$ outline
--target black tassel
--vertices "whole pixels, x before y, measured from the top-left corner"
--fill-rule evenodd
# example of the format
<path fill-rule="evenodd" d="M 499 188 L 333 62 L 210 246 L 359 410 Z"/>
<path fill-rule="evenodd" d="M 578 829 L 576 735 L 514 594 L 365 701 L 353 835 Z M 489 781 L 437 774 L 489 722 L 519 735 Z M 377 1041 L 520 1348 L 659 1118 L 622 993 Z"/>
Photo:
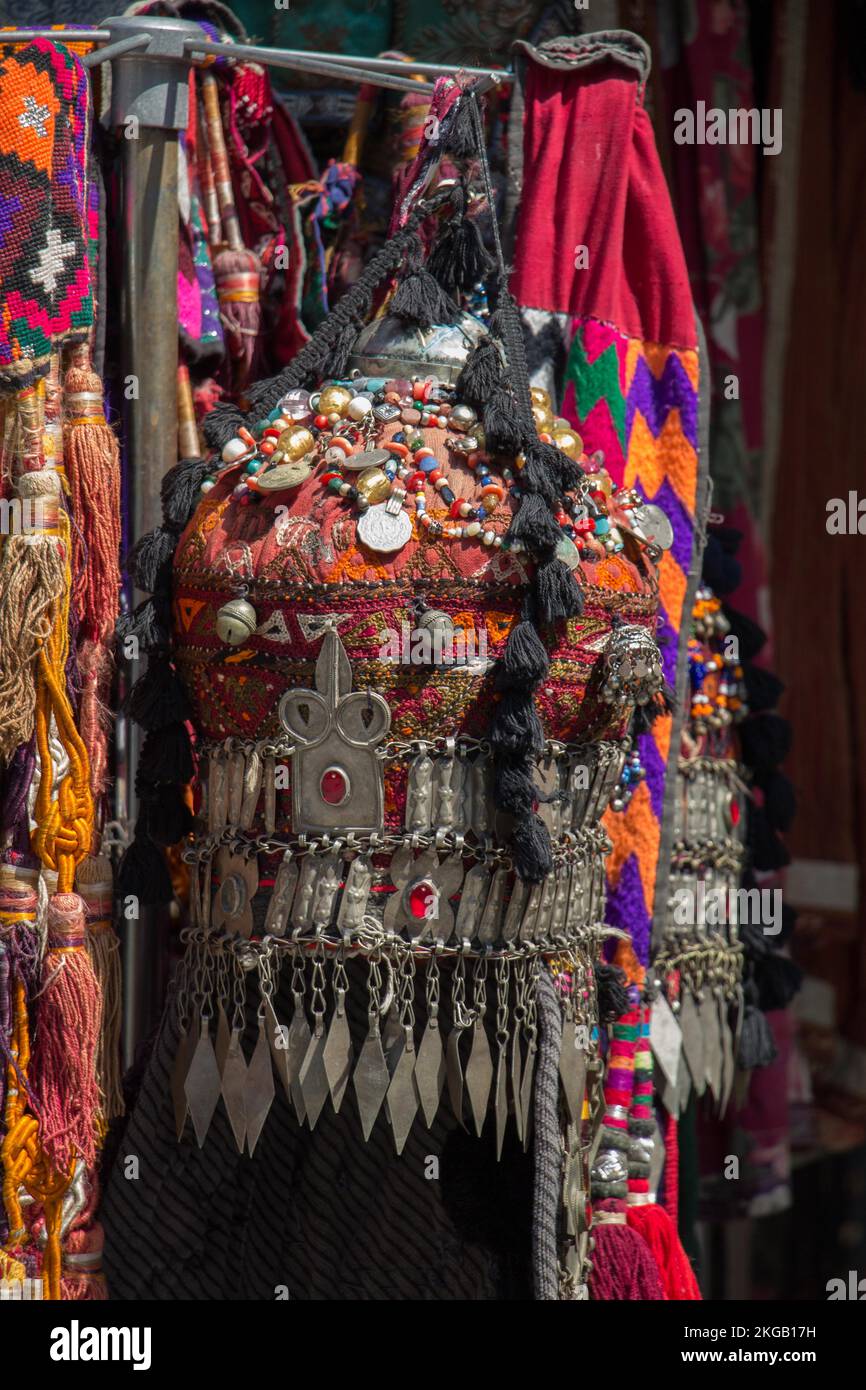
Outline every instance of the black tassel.
<path fill-rule="evenodd" d="M 148 652 L 168 646 L 170 639 L 170 613 L 168 601 L 165 594 L 154 594 L 128 613 L 121 615 L 116 624 L 116 635 L 118 644 L 123 652 L 126 644 L 130 637 L 137 642 L 141 651 Z"/>
<path fill-rule="evenodd" d="M 717 537 L 712 533 L 708 535 L 702 563 L 702 579 L 720 598 L 732 592 L 740 585 L 742 570 L 740 563 L 726 551 Z"/>
<path fill-rule="evenodd" d="M 502 693 L 494 708 L 490 732 L 490 740 L 495 749 L 517 752 L 539 754 L 543 750 L 544 738 L 542 727 L 531 696 L 520 690 L 507 690 Z"/>
<path fill-rule="evenodd" d="M 502 686 L 531 688 L 548 674 L 549 666 L 549 656 L 533 624 L 525 620 L 516 624 L 510 632 L 502 658 L 496 669 L 497 685 Z"/>
<path fill-rule="evenodd" d="M 763 1012 L 787 1008 L 802 986 L 803 971 L 792 961 L 777 951 L 771 951 L 755 968 L 755 980 L 759 993 L 759 1007 Z"/>
<path fill-rule="evenodd" d="M 563 534 L 544 499 L 537 494 L 526 494 L 522 498 L 509 528 L 508 537 L 510 541 L 519 540 L 531 555 L 553 551 L 561 539 Z"/>
<path fill-rule="evenodd" d="M 211 466 L 205 459 L 191 458 L 179 462 L 164 475 L 161 485 L 161 495 L 164 521 L 171 526 L 182 527 L 187 524 L 198 502 L 201 486 L 212 471 Z"/>
<path fill-rule="evenodd" d="M 143 743 L 139 759 L 136 784 L 140 790 L 158 783 L 189 783 L 194 775 L 194 763 L 189 735 L 184 724 L 177 722 L 147 733 Z"/>
<path fill-rule="evenodd" d="M 123 856 L 118 867 L 117 887 L 121 900 L 134 896 L 143 907 L 171 903 L 174 894 L 170 875 L 164 854 L 150 838 L 137 827 L 135 836 Z"/>
<path fill-rule="evenodd" d="M 550 507 L 556 504 L 559 496 L 559 490 L 556 477 L 546 467 L 543 460 L 539 459 L 537 450 L 545 446 L 540 445 L 528 448 L 524 456 L 524 463 L 518 474 L 520 492 L 526 494 L 540 495 Z"/>
<path fill-rule="evenodd" d="M 790 854 L 783 843 L 771 828 L 762 809 L 754 806 L 749 809 L 747 840 L 751 863 L 755 870 L 767 872 L 777 870 L 784 867 L 790 863 Z"/>
<path fill-rule="evenodd" d="M 517 874 L 525 881 L 531 883 L 539 882 L 552 871 L 553 862 L 550 838 L 547 828 L 537 814 L 530 814 L 517 821 L 514 826 L 511 846 Z"/>
<path fill-rule="evenodd" d="M 442 151 L 462 160 L 471 158 L 479 153 L 477 136 L 470 106 L 470 98 L 464 95 L 443 123 L 440 132 L 440 147 Z"/>
<path fill-rule="evenodd" d="M 153 654 L 149 657 L 147 668 L 133 685 L 125 701 L 125 711 L 145 730 L 157 730 L 171 723 L 192 720 L 192 709 L 180 678 L 165 656 Z"/>
<path fill-rule="evenodd" d="M 785 832 L 789 830 L 796 813 L 796 796 L 793 784 L 785 775 L 779 772 L 772 772 L 760 784 L 764 794 L 764 803 L 763 808 L 768 824 L 775 830 Z"/>
<path fill-rule="evenodd" d="M 483 421 L 487 451 L 491 453 L 499 453 L 515 456 L 531 441 L 531 436 L 519 418 L 513 396 L 503 383 L 494 389 L 483 410 Z"/>
<path fill-rule="evenodd" d="M 425 267 L 420 266 L 405 275 L 400 281 L 388 306 L 390 312 L 425 329 L 433 325 L 452 322 L 459 312 L 457 307 Z"/>
<path fill-rule="evenodd" d="M 174 845 L 191 833 L 193 826 L 193 817 L 178 785 L 164 784 L 151 790 L 142 802 L 141 817 L 145 831 L 157 845 L 166 847 Z"/>
<path fill-rule="evenodd" d="M 744 662 L 753 660 L 765 645 L 767 638 L 762 628 L 746 615 L 739 612 L 724 603 L 723 610 L 729 622 L 732 634 L 737 638 L 739 645 L 739 661 Z"/>
<path fill-rule="evenodd" d="M 754 1004 L 748 1003 L 745 1006 L 737 1060 L 739 1066 L 745 1070 L 769 1065 L 777 1056 L 777 1049 L 766 1017 Z"/>
<path fill-rule="evenodd" d="M 778 703 L 784 690 L 784 684 L 774 673 L 750 663 L 744 663 L 743 676 L 749 713 L 759 713 L 774 709 Z"/>
<path fill-rule="evenodd" d="M 790 724 L 779 715 L 764 713 L 744 721 L 740 728 L 741 749 L 743 761 L 758 773 L 768 772 L 784 761 L 790 749 L 791 739 Z"/>
<path fill-rule="evenodd" d="M 495 391 L 503 383 L 504 363 L 500 347 L 492 336 L 487 335 L 471 350 L 456 382 L 456 392 L 458 399 L 478 410 L 482 410 Z"/>
<path fill-rule="evenodd" d="M 597 988 L 598 1010 L 600 1022 L 613 1022 L 629 1011 L 630 1007 L 625 973 L 621 968 L 600 960 L 594 967 Z"/>
<path fill-rule="evenodd" d="M 553 444 L 536 440 L 527 447 L 524 453 L 525 464 L 519 475 L 522 488 L 528 470 L 532 469 L 531 476 L 544 475 L 548 482 L 548 486 L 552 494 L 550 500 L 554 501 L 567 492 L 573 490 L 584 476 L 577 464 Z M 533 487 L 527 490 L 546 492 L 542 487 Z"/>
<path fill-rule="evenodd" d="M 524 758 L 512 762 L 500 760 L 495 770 L 494 791 L 497 804 L 502 810 L 516 817 L 522 817 L 534 811 L 537 804 L 538 788 L 528 771 L 528 764 Z"/>
<path fill-rule="evenodd" d="M 535 591 L 539 611 L 543 622 L 548 625 L 581 614 L 583 606 L 583 596 L 573 573 L 563 561 L 554 558 L 539 566 L 535 578 Z"/>
<path fill-rule="evenodd" d="M 129 553 L 126 567 L 137 588 L 146 592 L 169 588 L 171 583 L 172 564 L 178 541 L 178 530 L 161 526 L 147 533 L 138 540 Z"/>
<path fill-rule="evenodd" d="M 468 293 L 475 284 L 486 277 L 491 267 L 490 259 L 483 243 L 477 221 L 473 218 L 463 217 L 447 225 L 438 238 L 428 257 L 427 268 L 447 294 L 455 299 L 462 293 Z"/>
<path fill-rule="evenodd" d="M 245 424 L 245 417 L 237 406 L 227 401 L 219 401 L 205 417 L 201 428 L 208 446 L 219 455 L 228 440 L 237 437 L 238 429 Z"/>

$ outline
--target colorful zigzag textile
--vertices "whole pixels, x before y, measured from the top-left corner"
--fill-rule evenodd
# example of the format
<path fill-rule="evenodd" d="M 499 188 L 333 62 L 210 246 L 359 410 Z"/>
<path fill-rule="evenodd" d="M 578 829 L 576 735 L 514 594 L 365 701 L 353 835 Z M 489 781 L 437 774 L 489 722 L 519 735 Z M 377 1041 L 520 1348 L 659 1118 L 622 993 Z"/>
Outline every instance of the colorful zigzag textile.
<path fill-rule="evenodd" d="M 65 45 L 39 38 L 25 46 L 0 51 L 0 255 L 3 271 L 0 299 L 0 390 L 12 391 L 26 387 L 47 373 L 52 351 L 86 336 L 93 323 L 92 269 L 88 257 L 92 210 L 88 205 L 87 181 L 89 93 L 87 74 L 80 61 Z"/>
<path fill-rule="evenodd" d="M 523 316 L 533 382 L 555 392 L 562 414 L 579 429 L 586 452 L 603 451 L 605 465 L 618 486 L 634 487 L 667 515 L 674 540 L 660 564 L 658 635 L 667 682 L 682 696 L 691 599 L 700 566 L 700 519 L 706 500 L 701 444 L 699 336 L 684 257 L 642 92 L 649 70 L 649 50 L 636 36 L 618 31 L 579 39 L 556 39 L 538 48 L 519 44 L 523 95 L 523 179 L 512 286 Z M 646 775 L 623 813 L 609 812 L 605 824 L 614 846 L 608 862 L 608 919 L 629 932 L 640 962 L 648 960 L 658 888 L 665 881 L 670 820 L 666 791 L 679 740 L 679 715 L 661 717 L 638 742 Z"/>

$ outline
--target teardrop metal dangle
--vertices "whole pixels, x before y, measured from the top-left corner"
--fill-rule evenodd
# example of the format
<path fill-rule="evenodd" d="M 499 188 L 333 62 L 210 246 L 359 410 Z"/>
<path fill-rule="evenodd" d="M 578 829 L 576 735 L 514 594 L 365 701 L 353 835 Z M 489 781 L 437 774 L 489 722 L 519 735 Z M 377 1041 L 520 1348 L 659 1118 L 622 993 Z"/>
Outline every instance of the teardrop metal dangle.
<path fill-rule="evenodd" d="M 539 960 L 537 956 L 531 959 L 528 966 L 528 975 L 526 997 L 526 1015 L 524 1027 L 527 1043 L 526 1057 L 521 1080 L 521 1108 L 524 1125 L 523 1141 L 524 1151 L 528 1150 L 532 1130 L 533 1110 L 533 1084 L 537 1052 L 537 1017 L 536 994 Z"/>
<path fill-rule="evenodd" d="M 259 1140 L 274 1098 L 275 1090 L 269 1043 L 267 1036 L 264 1009 L 260 1008 L 258 1022 L 258 1036 L 247 1074 L 244 1097 L 247 1133 L 246 1138 L 248 1150 L 252 1157 Z"/>
<path fill-rule="evenodd" d="M 336 958 L 333 971 L 332 984 L 335 1001 L 334 1014 L 330 1025 L 323 1055 L 323 1061 L 335 1113 L 339 1113 L 351 1073 L 353 1052 L 346 1005 L 348 982 L 342 948 Z"/>
<path fill-rule="evenodd" d="M 386 1106 L 391 1124 L 397 1153 L 401 1154 L 418 1109 L 418 1096 L 414 1076 L 416 1057 L 414 1038 L 415 1013 L 414 1007 L 415 960 L 411 950 L 406 952 L 400 963 L 398 993 L 402 1034 L 402 1045 L 386 1096 Z"/>
<path fill-rule="evenodd" d="M 493 1076 L 493 1068 L 490 1046 L 486 1031 L 485 1020 L 487 1006 L 486 1001 L 487 959 L 482 957 L 475 963 L 473 986 L 473 1005 L 474 1021 L 472 1027 L 472 1043 L 466 1070 L 466 1086 L 476 1131 L 479 1138 L 483 1127 Z"/>
<path fill-rule="evenodd" d="M 247 1129 L 246 1100 L 247 1066 L 242 1047 L 242 1041 L 245 1024 L 245 975 L 236 956 L 231 956 L 232 973 L 233 1009 L 232 1024 L 221 1068 L 221 1092 L 238 1151 L 243 1152 Z"/>
<path fill-rule="evenodd" d="M 431 955 L 428 962 L 425 988 L 427 1021 L 418 1053 L 415 1071 L 415 1079 L 422 1110 L 428 1129 L 432 1128 L 439 1106 L 446 1075 L 445 1054 L 439 1022 L 440 976 L 438 961 L 435 955 Z"/>
<path fill-rule="evenodd" d="M 200 1018 L 198 1038 L 184 1085 L 189 1113 L 192 1120 L 198 1145 L 202 1147 L 206 1138 L 221 1091 L 221 1081 L 210 1036 L 209 1017 L 203 1014 Z"/>
<path fill-rule="evenodd" d="M 508 1111 L 507 1076 L 507 1051 L 509 1036 L 508 1000 L 511 966 L 507 956 L 497 960 L 495 968 L 497 1000 L 496 1011 L 496 1034 L 497 1052 L 496 1073 L 494 1089 L 494 1108 L 496 1128 L 496 1150 L 497 1162 L 501 1159 L 502 1149 L 507 1125 Z"/>
<path fill-rule="evenodd" d="M 456 1119 L 463 1127 L 463 1101 L 464 1081 L 460 1053 L 460 1045 L 463 1034 L 470 1021 L 465 1000 L 465 959 L 461 955 L 455 963 L 452 981 L 452 1027 L 446 1047 L 446 1078 L 451 1106 Z"/>
<path fill-rule="evenodd" d="M 313 1026 L 309 1044 L 300 1069 L 299 1080 L 309 1127 L 314 1129 L 330 1089 L 324 1063 L 326 1036 L 324 1021 L 326 1009 L 325 988 L 326 984 L 324 947 L 319 944 L 313 958 L 312 983 L 312 1002 Z"/>
<path fill-rule="evenodd" d="M 512 1103 L 518 1137 L 522 1144 L 525 1134 L 525 1123 L 522 1105 L 522 1092 L 521 1085 L 523 1066 L 521 1039 L 526 1017 L 526 1004 L 528 961 L 525 957 L 517 960 L 515 964 L 515 1003 L 509 1065 L 509 1077 Z"/>
<path fill-rule="evenodd" d="M 290 1095 L 299 1124 L 303 1124 L 306 1117 L 306 1108 L 300 1081 L 300 1071 L 310 1043 L 311 1033 L 305 1010 L 305 958 L 301 948 L 293 958 L 291 987 L 294 1007 L 287 1040 L 287 1065 Z"/>
<path fill-rule="evenodd" d="M 381 992 L 382 988 L 381 953 L 377 950 L 372 953 L 369 959 L 368 976 L 368 1031 L 354 1070 L 353 1080 L 364 1139 L 368 1140 L 388 1089 L 390 1076 L 381 1039 Z"/>

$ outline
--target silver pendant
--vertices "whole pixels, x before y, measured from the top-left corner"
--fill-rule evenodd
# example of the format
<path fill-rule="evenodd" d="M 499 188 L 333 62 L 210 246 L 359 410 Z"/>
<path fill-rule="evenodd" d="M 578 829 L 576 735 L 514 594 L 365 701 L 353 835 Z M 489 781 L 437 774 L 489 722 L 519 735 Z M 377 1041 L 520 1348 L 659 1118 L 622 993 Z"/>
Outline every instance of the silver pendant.
<path fill-rule="evenodd" d="M 296 889 L 299 873 L 298 862 L 289 848 L 284 856 L 277 873 L 272 894 L 267 910 L 264 929 L 266 935 L 284 936 L 289 922 L 291 908 Z"/>
<path fill-rule="evenodd" d="M 382 831 L 384 812 L 384 788 L 382 762 L 375 749 L 390 729 L 390 710 L 384 698 L 370 690 L 353 692 L 351 666 L 333 620 L 325 626 L 322 648 L 316 664 L 315 690 L 290 689 L 279 703 L 279 720 L 295 744 L 292 774 L 293 830 L 297 833 L 319 833 L 351 830 L 363 835 Z"/>
<path fill-rule="evenodd" d="M 406 511 L 402 507 L 399 513 L 395 514 L 388 510 L 387 503 L 378 503 L 368 508 L 360 517 L 357 524 L 357 539 L 366 547 L 378 553 L 388 554 L 400 550 L 412 538 L 412 523 Z"/>
<path fill-rule="evenodd" d="M 490 875 L 484 864 L 477 864 L 469 870 L 464 880 L 457 914 L 456 931 L 458 939 L 462 945 L 468 946 L 475 937 L 489 889 Z"/>
<path fill-rule="evenodd" d="M 478 940 L 482 946 L 492 945 L 498 937 L 506 886 L 509 872 L 505 867 L 499 867 L 494 872 L 486 902 L 477 932 Z"/>
<path fill-rule="evenodd" d="M 360 855 L 352 861 L 347 871 L 337 919 L 337 926 L 345 942 L 350 941 L 353 935 L 361 930 L 372 884 L 372 868 L 369 858 L 364 855 Z"/>
<path fill-rule="evenodd" d="M 408 779 L 405 823 L 407 831 L 414 833 L 425 833 L 430 830 L 432 817 L 434 763 L 424 750 L 415 758 L 410 766 Z"/>

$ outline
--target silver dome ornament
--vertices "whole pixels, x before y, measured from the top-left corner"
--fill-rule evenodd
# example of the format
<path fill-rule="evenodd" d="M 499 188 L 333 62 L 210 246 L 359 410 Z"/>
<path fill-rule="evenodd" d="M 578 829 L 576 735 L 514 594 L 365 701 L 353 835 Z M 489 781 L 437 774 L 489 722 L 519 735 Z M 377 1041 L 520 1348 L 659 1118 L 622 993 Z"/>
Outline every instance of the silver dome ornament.
<path fill-rule="evenodd" d="M 485 323 L 463 311 L 451 325 L 435 324 L 425 330 L 392 314 L 384 314 L 365 327 L 354 344 L 347 369 L 356 369 L 369 376 L 403 379 L 418 376 L 433 376 L 444 382 L 455 383 L 471 350 L 488 333 Z"/>
<path fill-rule="evenodd" d="M 258 621 L 254 607 L 243 598 L 234 598 L 221 607 L 216 618 L 216 631 L 221 641 L 230 646 L 239 646 L 255 633 Z"/>

